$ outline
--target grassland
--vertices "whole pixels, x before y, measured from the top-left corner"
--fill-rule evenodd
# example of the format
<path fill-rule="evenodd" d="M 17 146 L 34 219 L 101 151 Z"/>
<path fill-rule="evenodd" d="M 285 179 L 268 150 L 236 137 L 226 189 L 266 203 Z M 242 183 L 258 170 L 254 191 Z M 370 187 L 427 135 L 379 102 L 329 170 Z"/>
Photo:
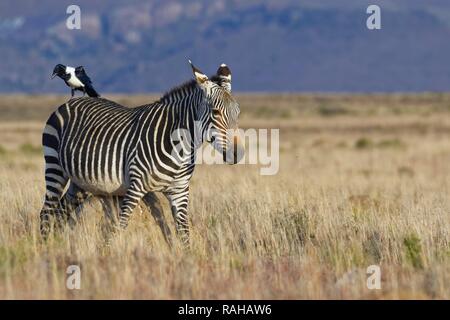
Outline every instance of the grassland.
<path fill-rule="evenodd" d="M 64 299 L 101 298 L 164 299 L 168 298 L 247 299 L 404 299 L 450 299 L 450 94 L 424 94 L 420 95 L 289 95 L 269 96 L 241 95 L 241 128 L 280 128 L 280 172 L 273 176 L 261 176 L 256 165 L 199 165 L 192 181 L 190 206 L 192 245 L 189 251 L 168 247 L 154 221 L 145 208 L 135 211 L 128 229 L 113 240 L 110 250 L 103 250 L 100 228 L 102 214 L 98 202 L 92 201 L 83 212 L 83 218 L 75 228 L 56 235 L 44 243 L 39 239 L 38 218 L 44 193 L 43 162 L 40 140 L 43 124 L 51 111 L 66 99 L 59 96 L 2 96 L 0 102 L 0 298 L 60 298 Z M 65 285 L 67 265 L 81 265 L 81 290 L 68 290 Z M 381 266 L 381 290 L 368 290 L 366 268 L 374 264 Z M 110 96 L 115 100 L 130 106 L 150 101 L 155 97 Z M 163 200 L 167 219 L 171 222 L 167 203 Z"/>

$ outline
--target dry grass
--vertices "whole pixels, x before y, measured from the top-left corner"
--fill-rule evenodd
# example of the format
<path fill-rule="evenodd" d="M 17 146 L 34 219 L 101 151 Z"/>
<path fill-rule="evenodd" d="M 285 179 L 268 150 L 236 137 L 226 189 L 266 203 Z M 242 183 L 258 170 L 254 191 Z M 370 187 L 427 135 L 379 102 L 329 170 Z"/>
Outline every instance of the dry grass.
<path fill-rule="evenodd" d="M 423 298 L 450 299 L 450 291 L 450 124 L 446 94 L 419 96 L 291 96 L 284 96 L 280 103 L 273 97 L 242 96 L 242 126 L 247 127 L 280 127 L 280 172 L 274 176 L 260 176 L 258 166 L 198 166 L 192 182 L 190 210 L 192 230 L 192 250 L 169 249 L 155 223 L 146 210 L 135 212 L 128 229 L 115 239 L 109 251 L 103 249 L 100 232 L 101 212 L 98 203 L 92 202 L 83 213 L 83 219 L 76 228 L 54 236 L 46 243 L 41 242 L 38 231 L 38 216 L 44 191 L 43 162 L 39 147 L 43 121 L 57 104 L 48 105 L 49 101 L 59 101 L 62 97 L 17 97 L 23 104 L 14 111 L 9 110 L 0 127 L 3 138 L 0 153 L 0 298 L 60 298 L 67 299 L 90 298 L 135 298 L 288 299 Z M 66 290 L 66 270 L 69 264 L 80 264 L 82 272 L 81 290 Z M 382 290 L 368 290 L 366 286 L 366 267 L 379 263 L 382 274 Z M 339 112 L 319 111 L 324 104 L 339 106 Z M 145 99 L 140 96 L 135 104 L 130 97 L 128 105 L 139 104 Z M 17 120 L 21 114 L 28 114 L 26 122 Z M 269 109 L 259 114 L 263 101 Z M 270 119 L 266 114 L 271 107 L 274 116 Z M 171 221 L 165 200 L 166 218 Z M 284 113 L 277 108 L 291 111 Z"/>

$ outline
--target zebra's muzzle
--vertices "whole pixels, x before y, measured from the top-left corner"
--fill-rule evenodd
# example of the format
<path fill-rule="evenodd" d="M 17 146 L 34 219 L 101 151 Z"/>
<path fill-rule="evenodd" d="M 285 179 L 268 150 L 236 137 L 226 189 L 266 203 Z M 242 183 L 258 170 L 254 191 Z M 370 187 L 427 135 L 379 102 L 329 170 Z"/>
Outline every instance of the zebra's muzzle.
<path fill-rule="evenodd" d="M 232 142 L 228 147 L 227 149 L 223 151 L 223 159 L 225 163 L 230 164 L 236 164 L 240 162 L 243 158 L 245 154 L 245 148 L 243 144 L 241 142 L 238 136 L 234 136 Z"/>

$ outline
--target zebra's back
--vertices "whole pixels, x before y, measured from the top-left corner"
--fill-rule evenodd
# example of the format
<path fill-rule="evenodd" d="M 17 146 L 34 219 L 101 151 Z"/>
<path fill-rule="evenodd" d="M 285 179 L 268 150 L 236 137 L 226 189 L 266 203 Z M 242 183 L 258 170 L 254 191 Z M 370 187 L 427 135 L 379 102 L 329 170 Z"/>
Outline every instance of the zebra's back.
<path fill-rule="evenodd" d="M 143 108 L 127 108 L 109 100 L 96 98 L 79 98 L 71 100 L 58 108 L 48 119 L 43 136 L 43 143 L 47 166 L 46 171 L 52 167 L 52 162 L 59 162 L 64 174 L 80 187 L 95 194 L 123 194 L 127 188 L 129 180 L 126 174 L 131 155 L 139 137 L 139 121 Z"/>

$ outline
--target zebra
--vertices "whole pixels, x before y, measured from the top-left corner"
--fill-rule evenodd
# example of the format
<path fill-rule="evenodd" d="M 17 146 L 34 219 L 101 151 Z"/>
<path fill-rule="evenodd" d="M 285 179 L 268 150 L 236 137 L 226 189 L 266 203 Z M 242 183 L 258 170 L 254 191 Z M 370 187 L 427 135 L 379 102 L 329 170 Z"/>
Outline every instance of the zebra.
<path fill-rule="evenodd" d="M 234 129 L 238 129 L 239 104 L 231 94 L 231 70 L 223 63 L 211 79 L 189 61 L 194 75 L 193 79 L 167 92 L 158 100 L 152 103 L 133 108 L 127 108 L 107 99 L 86 97 L 71 99 L 51 114 L 46 123 L 42 139 L 45 162 L 45 178 L 46 188 L 44 204 L 40 213 L 40 229 L 43 239 L 47 238 L 54 220 L 57 226 L 74 219 L 74 214 L 90 196 L 94 196 L 100 199 L 107 218 L 120 230 L 127 228 L 131 213 L 141 199 L 148 207 L 167 239 L 169 229 L 163 218 L 161 205 L 155 192 L 162 192 L 169 201 L 177 234 L 184 245 L 189 245 L 189 224 L 188 217 L 189 183 L 195 167 L 195 151 L 205 142 L 210 143 L 222 156 L 225 163 L 236 164 L 242 159 L 245 149 Z M 175 141 L 172 135 L 183 130 L 187 131 L 193 139 L 187 145 Z"/>

